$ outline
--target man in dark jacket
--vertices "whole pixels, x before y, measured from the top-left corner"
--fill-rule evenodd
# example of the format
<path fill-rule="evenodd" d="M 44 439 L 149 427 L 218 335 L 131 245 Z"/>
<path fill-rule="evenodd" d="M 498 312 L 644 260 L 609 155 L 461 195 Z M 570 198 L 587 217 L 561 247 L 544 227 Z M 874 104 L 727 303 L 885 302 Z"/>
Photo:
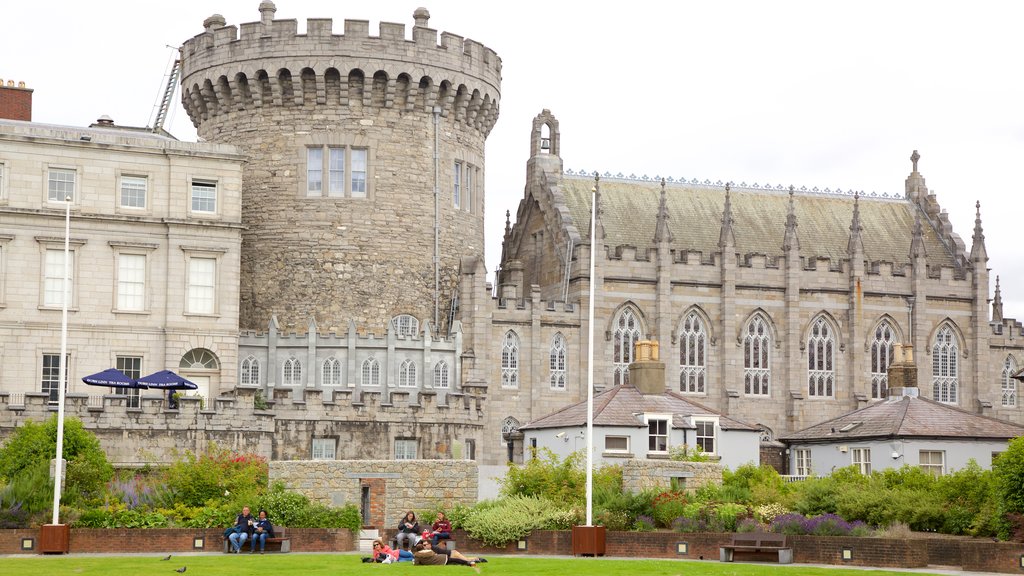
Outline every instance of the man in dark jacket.
<path fill-rule="evenodd" d="M 229 535 L 229 539 L 231 546 L 228 552 L 240 553 L 241 549 L 245 542 L 250 536 L 253 529 L 254 522 L 248 506 L 244 506 L 240 514 L 236 516 L 236 521 L 233 527 L 233 532 Z"/>

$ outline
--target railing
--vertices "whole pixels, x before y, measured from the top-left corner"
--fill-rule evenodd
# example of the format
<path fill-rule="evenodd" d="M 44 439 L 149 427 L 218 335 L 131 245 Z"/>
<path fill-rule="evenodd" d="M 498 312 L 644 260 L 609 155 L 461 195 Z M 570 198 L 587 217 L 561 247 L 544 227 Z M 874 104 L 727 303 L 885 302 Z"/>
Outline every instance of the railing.
<path fill-rule="evenodd" d="M 10 407 L 18 407 L 25 408 L 25 393 L 10 393 L 8 397 L 9 401 L 8 403 Z"/>
<path fill-rule="evenodd" d="M 87 403 L 88 408 L 103 408 L 103 395 L 89 395 Z"/>
<path fill-rule="evenodd" d="M 781 477 L 785 483 L 801 482 L 810 478 L 813 478 L 813 476 L 803 475 L 781 475 Z"/>

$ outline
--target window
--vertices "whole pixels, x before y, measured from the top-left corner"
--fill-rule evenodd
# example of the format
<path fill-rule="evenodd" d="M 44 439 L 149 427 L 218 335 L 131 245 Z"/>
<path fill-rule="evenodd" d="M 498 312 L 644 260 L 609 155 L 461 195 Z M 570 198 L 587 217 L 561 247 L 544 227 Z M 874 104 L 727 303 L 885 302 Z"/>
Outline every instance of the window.
<path fill-rule="evenodd" d="M 142 254 L 135 254 L 119 253 L 117 260 L 117 310 L 122 311 L 144 311 L 145 307 L 146 256 Z"/>
<path fill-rule="evenodd" d="M 282 372 L 282 386 L 300 386 L 302 381 L 302 371 L 301 362 L 296 358 L 292 357 L 285 360 Z"/>
<path fill-rule="evenodd" d="M 124 208 L 145 209 L 147 205 L 147 178 L 136 176 L 121 176 L 120 199 L 120 207 Z"/>
<path fill-rule="evenodd" d="M 627 307 L 621 310 L 615 322 L 615 327 L 613 335 L 613 385 L 628 384 L 628 365 L 634 361 L 635 343 L 642 338 L 640 324 L 632 308 Z"/>
<path fill-rule="evenodd" d="M 250 355 L 243 360 L 241 364 L 240 375 L 240 384 L 244 386 L 258 386 L 260 383 L 260 367 L 259 362 L 255 357 Z"/>
<path fill-rule="evenodd" d="M 552 340 L 549 355 L 549 361 L 550 375 L 549 380 L 551 389 L 556 390 L 564 390 L 566 387 L 566 344 L 564 336 L 560 333 L 556 333 Z"/>
<path fill-rule="evenodd" d="M 668 419 L 648 419 L 648 426 L 649 446 L 648 448 L 649 452 L 666 452 L 668 449 Z"/>
<path fill-rule="evenodd" d="M 1018 370 L 1016 362 L 1012 356 L 1007 356 L 1004 365 L 1001 377 L 1001 389 L 1002 393 L 1001 404 L 1002 407 L 1017 407 L 1017 381 L 1012 377 Z"/>
<path fill-rule="evenodd" d="M 367 193 L 367 156 L 368 154 L 366 149 L 351 149 L 352 171 L 352 175 L 350 183 L 351 191 L 353 197 L 366 197 Z"/>
<path fill-rule="evenodd" d="M 696 427 L 696 431 L 695 435 L 697 447 L 703 452 L 709 454 L 715 454 L 716 447 L 715 438 L 715 421 L 711 420 L 696 420 L 694 423 Z"/>
<path fill-rule="evenodd" d="M 463 174 L 463 163 L 457 161 L 454 163 L 453 186 L 453 205 L 456 209 L 461 207 L 462 182 Z"/>
<path fill-rule="evenodd" d="M 794 451 L 796 467 L 795 468 L 795 474 L 798 476 L 812 476 L 812 470 L 811 449 L 797 449 Z"/>
<path fill-rule="evenodd" d="M 501 433 L 503 441 L 508 439 L 508 436 L 517 432 L 521 424 L 516 418 L 510 416 L 503 420 Z"/>
<path fill-rule="evenodd" d="M 142 362 L 142 358 L 137 356 L 116 356 L 116 368 L 132 379 L 136 379 L 142 376 L 141 366 Z M 124 391 L 127 395 L 127 407 L 132 408 L 140 408 L 140 389 L 136 388 L 129 388 Z"/>
<path fill-rule="evenodd" d="M 73 169 L 53 168 L 48 169 L 47 196 L 48 201 L 55 202 L 65 202 L 69 197 L 71 201 L 75 201 L 76 171 Z"/>
<path fill-rule="evenodd" d="M 311 460 L 336 460 L 336 439 L 332 438 L 312 438 Z"/>
<path fill-rule="evenodd" d="M 329 149 L 329 180 L 328 195 L 334 197 L 343 197 L 345 194 L 345 149 L 333 147 Z M 322 150 L 317 150 L 322 153 Z"/>
<path fill-rule="evenodd" d="M 416 387 L 417 383 L 417 365 L 412 359 L 407 359 L 402 362 L 399 371 L 399 387 L 404 387 L 409 388 Z"/>
<path fill-rule="evenodd" d="M 419 323 L 418 319 L 411 315 L 407 314 L 402 314 L 392 318 L 392 328 L 398 336 L 409 337 L 415 337 L 419 332 Z"/>
<path fill-rule="evenodd" d="M 933 399 L 939 402 L 953 404 L 957 403 L 958 373 L 958 345 L 955 334 L 949 325 L 944 325 L 937 333 L 932 352 Z"/>
<path fill-rule="evenodd" d="M 305 158 L 300 161 L 305 161 L 305 195 L 310 198 L 321 197 L 341 198 L 345 197 L 360 198 L 367 196 L 367 175 L 368 149 L 338 145 L 315 145 L 304 148 Z"/>
<path fill-rule="evenodd" d="M 707 338 L 705 326 L 700 316 L 695 312 L 690 312 L 684 320 L 679 334 L 680 352 L 680 391 L 686 393 L 705 393 L 706 366 L 706 350 Z"/>
<path fill-rule="evenodd" d="M 515 332 L 509 330 L 505 335 L 503 342 L 502 349 L 501 380 L 503 388 L 517 388 L 519 385 L 519 339 Z"/>
<path fill-rule="evenodd" d="M 361 371 L 361 386 L 380 386 L 380 366 L 378 361 L 375 358 L 371 357 L 365 360 L 362 364 Z"/>
<path fill-rule="evenodd" d="M 449 368 L 448 363 L 444 360 L 440 360 L 434 365 L 433 374 L 433 384 L 434 388 L 449 388 Z"/>
<path fill-rule="evenodd" d="M 476 446 L 475 439 L 465 439 L 465 459 L 470 460 L 476 460 Z"/>
<path fill-rule="evenodd" d="M 191 208 L 192 212 L 208 213 L 216 213 L 217 205 L 217 187 L 215 183 L 209 182 L 193 181 L 191 185 Z"/>
<path fill-rule="evenodd" d="M 470 165 L 466 165 L 465 170 L 465 184 L 462 196 L 462 206 L 465 211 L 472 212 L 472 206 L 473 202 L 475 173 L 477 169 Z"/>
<path fill-rule="evenodd" d="M 882 321 L 876 328 L 873 341 L 871 345 L 871 399 L 882 399 L 888 397 L 888 368 L 892 361 L 895 340 L 893 328 L 888 321 Z"/>
<path fill-rule="evenodd" d="M 214 314 L 216 307 L 216 258 L 190 257 L 188 264 L 187 312 L 194 314 Z"/>
<path fill-rule="evenodd" d="M 322 368 L 322 377 L 321 381 L 323 386 L 342 386 L 342 364 L 340 360 L 336 358 L 329 358 L 324 361 Z"/>
<path fill-rule="evenodd" d="M 629 453 L 629 436 L 605 436 L 605 445 L 604 452 Z"/>
<path fill-rule="evenodd" d="M 919 464 L 921 469 L 935 477 L 941 477 L 944 473 L 944 451 L 935 451 L 921 450 L 919 454 Z"/>
<path fill-rule="evenodd" d="M 64 261 L 64 251 L 56 249 L 45 249 L 43 305 L 47 307 L 63 307 L 65 290 L 64 283 L 65 266 Z M 74 264 L 75 254 L 72 249 L 68 254 L 67 272 L 68 276 L 68 304 L 70 308 L 75 299 L 74 294 Z"/>
<path fill-rule="evenodd" d="M 808 373 L 808 397 L 832 397 L 836 394 L 834 388 L 835 380 L 835 366 L 834 362 L 835 350 L 835 337 L 834 332 L 824 318 L 820 317 L 813 322 L 807 343 Z"/>
<path fill-rule="evenodd" d="M 771 371 L 770 366 L 770 352 L 771 341 L 770 330 L 766 320 L 761 314 L 756 314 L 749 321 L 744 332 L 744 389 L 746 395 L 757 396 L 768 396 L 770 392 Z"/>
<path fill-rule="evenodd" d="M 316 196 L 322 195 L 323 185 L 323 148 L 307 148 L 307 195 Z"/>
<path fill-rule="evenodd" d="M 49 403 L 56 404 L 59 400 L 60 364 L 60 354 L 43 354 L 42 365 L 41 392 L 49 394 Z M 64 382 L 64 388 L 66 394 L 68 378 L 69 367 L 65 367 Z M 70 363 L 70 353 L 66 357 L 66 363 Z"/>
<path fill-rule="evenodd" d="M 852 465 L 857 467 L 862 475 L 871 475 L 871 454 L 869 448 L 854 448 L 851 450 L 852 458 Z"/>
<path fill-rule="evenodd" d="M 5 165 L 0 161 L 0 202 L 6 199 L 7 188 L 5 178 Z"/>
<path fill-rule="evenodd" d="M 414 439 L 395 439 L 395 460 L 412 460 L 417 458 L 417 441 Z"/>

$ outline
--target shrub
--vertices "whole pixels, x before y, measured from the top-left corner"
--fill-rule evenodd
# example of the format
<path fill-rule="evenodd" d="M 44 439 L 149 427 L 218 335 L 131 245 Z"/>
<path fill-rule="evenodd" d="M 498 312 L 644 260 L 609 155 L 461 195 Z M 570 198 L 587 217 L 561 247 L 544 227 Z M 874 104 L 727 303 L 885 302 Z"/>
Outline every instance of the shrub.
<path fill-rule="evenodd" d="M 733 503 L 723 503 L 715 507 L 712 521 L 712 525 L 715 531 L 726 532 L 734 532 L 740 520 L 750 516 L 748 509 L 745 505 Z"/>
<path fill-rule="evenodd" d="M 758 504 L 765 504 L 781 500 L 789 491 L 786 484 L 778 473 L 767 465 L 757 466 L 750 464 L 746 464 L 737 468 L 735 472 L 723 471 L 723 487 L 724 499 L 728 501 Z"/>
<path fill-rule="evenodd" d="M 672 447 L 669 451 L 669 458 L 674 461 L 705 462 L 710 461 L 710 456 L 702 451 L 699 447 L 691 447 L 685 444 L 681 444 Z"/>
<path fill-rule="evenodd" d="M 754 508 L 755 517 L 761 522 L 769 524 L 777 517 L 790 512 L 783 505 L 776 503 L 771 503 L 769 504 L 763 504 Z"/>
<path fill-rule="evenodd" d="M 653 531 L 655 528 L 655 519 L 650 516 L 645 515 L 641 515 L 637 517 L 633 526 L 633 529 L 637 531 Z"/>
<path fill-rule="evenodd" d="M 165 480 L 169 491 L 176 502 L 181 502 L 188 506 L 201 506 L 211 501 L 218 501 L 227 496 L 233 495 L 236 500 L 243 502 L 251 502 L 257 495 L 265 490 L 267 484 L 268 468 L 266 461 L 263 457 L 249 454 L 237 454 L 213 445 L 206 452 L 198 456 L 189 451 L 179 454 L 174 462 L 166 471 Z"/>
<path fill-rule="evenodd" d="M 682 515 L 687 504 L 687 498 L 684 492 L 665 491 L 655 496 L 651 503 L 653 521 L 659 525 L 665 527 L 669 527 L 674 519 Z"/>
<path fill-rule="evenodd" d="M 463 521 L 463 528 L 474 538 L 492 546 L 502 547 L 508 542 L 527 536 L 532 530 L 556 529 L 561 528 L 568 515 L 566 509 L 560 508 L 550 501 L 530 496 L 512 496 L 496 501 L 485 501 L 476 506 Z"/>

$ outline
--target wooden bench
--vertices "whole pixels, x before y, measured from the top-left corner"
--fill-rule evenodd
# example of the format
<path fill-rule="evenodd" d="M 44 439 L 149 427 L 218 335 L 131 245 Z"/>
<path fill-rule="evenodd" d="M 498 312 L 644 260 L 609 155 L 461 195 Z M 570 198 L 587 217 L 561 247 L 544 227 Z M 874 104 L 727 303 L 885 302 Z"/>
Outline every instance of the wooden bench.
<path fill-rule="evenodd" d="M 720 547 L 720 562 L 732 562 L 734 552 L 777 552 L 779 564 L 789 564 L 793 562 L 793 555 L 792 548 L 786 545 L 786 536 L 781 534 L 763 533 L 737 533 L 732 536 L 730 544 Z"/>
<path fill-rule="evenodd" d="M 290 537 L 286 535 L 286 527 L 274 526 L 274 532 L 275 536 L 266 538 L 265 549 L 268 552 L 274 552 L 276 547 L 278 552 L 285 553 L 290 552 Z M 252 540 L 248 538 L 242 548 L 242 553 L 247 553 L 246 550 L 251 550 Z M 227 553 L 230 549 L 230 543 L 226 538 L 224 541 L 224 552 Z"/>

